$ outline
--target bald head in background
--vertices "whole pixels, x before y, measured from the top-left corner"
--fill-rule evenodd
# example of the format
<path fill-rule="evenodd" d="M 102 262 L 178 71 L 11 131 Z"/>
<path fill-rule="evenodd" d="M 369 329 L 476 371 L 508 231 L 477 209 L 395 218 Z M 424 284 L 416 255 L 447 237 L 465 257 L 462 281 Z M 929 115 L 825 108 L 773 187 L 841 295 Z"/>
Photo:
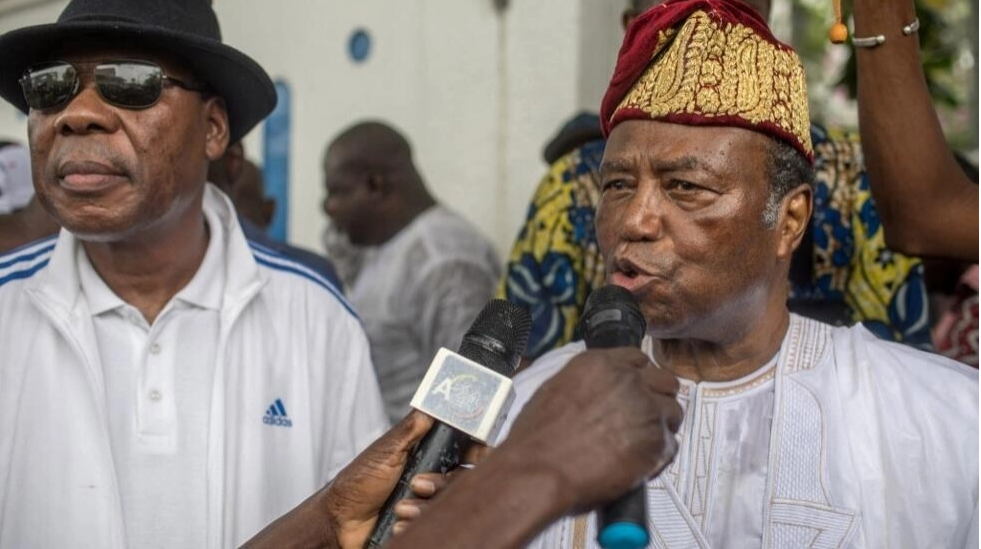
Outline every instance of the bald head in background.
<path fill-rule="evenodd" d="M 336 153 L 341 151 L 353 161 L 360 160 L 376 167 L 385 166 L 394 171 L 412 167 L 412 151 L 411 146 L 405 137 L 395 129 L 385 123 L 374 121 L 369 121 L 355 124 L 342 131 L 333 141 L 327 150 L 329 155 L 332 150 Z"/>
<path fill-rule="evenodd" d="M 367 331 L 376 373 L 390 419 L 395 423 L 409 410 L 409 403 L 439 347 L 458 348 L 466 329 L 492 295 L 495 282 L 500 274 L 499 259 L 490 241 L 470 221 L 433 199 L 416 167 L 408 139 L 392 126 L 378 121 L 362 121 L 339 132 L 327 145 L 323 161 L 325 191 L 324 211 L 331 219 L 333 228 L 347 239 L 360 254 L 348 295 Z"/>
<path fill-rule="evenodd" d="M 327 196 L 324 202 L 324 211 L 342 233 L 346 234 L 352 243 L 359 246 L 375 246 L 386 242 L 412 221 L 418 215 L 435 204 L 413 162 L 411 145 L 403 135 L 389 125 L 374 120 L 356 124 L 344 130 L 333 139 L 325 152 L 323 164 L 325 185 Z"/>

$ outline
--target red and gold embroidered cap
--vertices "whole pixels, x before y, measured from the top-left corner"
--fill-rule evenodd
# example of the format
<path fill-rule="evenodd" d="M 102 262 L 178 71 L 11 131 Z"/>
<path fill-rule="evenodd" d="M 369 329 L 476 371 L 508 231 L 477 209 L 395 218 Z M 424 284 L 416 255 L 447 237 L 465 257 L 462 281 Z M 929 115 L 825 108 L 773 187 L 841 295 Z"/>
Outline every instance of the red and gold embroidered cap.
<path fill-rule="evenodd" d="M 794 50 L 776 39 L 758 13 L 739 0 L 669 0 L 638 17 L 627 30 L 614 73 L 601 106 L 601 119 L 605 136 L 620 122 L 633 119 L 656 120 L 679 124 L 737 126 L 768 134 L 791 145 L 812 161 L 813 156 L 804 69 Z"/>

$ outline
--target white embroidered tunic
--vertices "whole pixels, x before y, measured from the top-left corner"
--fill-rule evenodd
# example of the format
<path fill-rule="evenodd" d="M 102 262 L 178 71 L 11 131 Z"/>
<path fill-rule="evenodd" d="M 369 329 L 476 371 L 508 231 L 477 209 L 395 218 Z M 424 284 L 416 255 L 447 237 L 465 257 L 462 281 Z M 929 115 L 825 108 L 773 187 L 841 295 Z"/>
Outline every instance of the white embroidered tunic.
<path fill-rule="evenodd" d="M 651 548 L 757 547 L 792 548 L 978 547 L 978 372 L 945 359 L 878 339 L 861 327 L 835 328 L 793 315 L 778 356 L 746 377 L 727 383 L 681 381 L 679 400 L 685 410 L 675 461 L 647 486 Z M 538 549 L 567 548 L 598 548 L 594 516 L 563 519 L 549 528 L 529 546 Z M 516 378 L 518 395 L 510 416 L 514 418 L 536 389 L 585 347 L 578 341 L 548 354 Z"/>

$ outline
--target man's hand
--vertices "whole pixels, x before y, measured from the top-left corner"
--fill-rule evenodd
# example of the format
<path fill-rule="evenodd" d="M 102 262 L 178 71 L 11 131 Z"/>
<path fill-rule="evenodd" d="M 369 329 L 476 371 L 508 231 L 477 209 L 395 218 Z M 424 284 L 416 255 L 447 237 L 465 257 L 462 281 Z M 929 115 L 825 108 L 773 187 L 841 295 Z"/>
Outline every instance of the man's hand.
<path fill-rule="evenodd" d="M 675 434 L 681 423 L 682 411 L 676 399 L 679 384 L 672 374 L 654 367 L 646 355 L 636 348 L 588 350 L 577 356 L 558 374 L 542 385 L 517 418 L 507 439 L 497 451 L 513 450 L 525 456 L 529 465 L 542 464 L 561 475 L 574 512 L 590 509 L 612 500 L 634 486 L 639 478 L 656 476 L 672 460 L 677 449 Z"/>
<path fill-rule="evenodd" d="M 433 425 L 433 418 L 413 410 L 408 416 L 359 455 L 328 485 L 325 497 L 327 515 L 332 520 L 339 547 L 346 549 L 361 549 L 373 529 L 382 506 L 395 487 L 406 464 L 411 450 Z M 411 486 L 421 486 L 424 492 L 433 481 L 429 476 L 422 479 L 416 477 Z M 428 494 L 416 494 L 424 497 Z"/>
<path fill-rule="evenodd" d="M 243 546 L 253 549 L 267 547 L 286 548 L 317 547 L 361 549 L 373 529 L 382 506 L 396 485 L 413 447 L 432 427 L 433 419 L 419 412 L 413 411 L 398 424 L 368 447 L 340 472 L 334 480 L 291 511 L 268 526 Z M 399 516 L 409 519 L 419 514 L 412 506 L 421 505 L 446 483 L 437 473 L 415 476 L 411 485 L 418 498 L 400 506 Z"/>

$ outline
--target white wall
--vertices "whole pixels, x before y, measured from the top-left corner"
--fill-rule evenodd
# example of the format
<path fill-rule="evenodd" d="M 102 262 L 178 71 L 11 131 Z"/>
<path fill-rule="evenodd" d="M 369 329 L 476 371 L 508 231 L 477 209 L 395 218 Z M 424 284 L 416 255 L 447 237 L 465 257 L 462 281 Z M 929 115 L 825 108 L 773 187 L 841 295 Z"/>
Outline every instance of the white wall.
<path fill-rule="evenodd" d="M 214 0 L 225 41 L 254 57 L 273 77 L 287 80 L 292 91 L 289 240 L 317 250 L 324 219 L 319 207 L 323 197 L 320 163 L 324 146 L 339 130 L 364 117 L 385 119 L 402 129 L 414 144 L 418 166 L 437 197 L 471 219 L 491 237 L 502 255 L 506 253 L 525 213 L 530 194 L 545 170 L 540 154 L 545 142 L 567 118 L 584 107 L 596 110 L 615 59 L 620 40 L 619 15 L 625 0 L 511 0 L 499 11 L 494 0 L 361 0 L 354 2 L 315 0 Z M 0 31 L 54 20 L 66 2 L 57 1 L 0 15 Z M 347 45 L 351 31 L 365 27 L 372 37 L 372 52 L 364 64 L 349 60 Z M 0 134 L 25 140 L 24 119 L 5 103 L 0 106 Z M 246 139 L 247 153 L 261 160 L 261 131 L 257 128 Z"/>

